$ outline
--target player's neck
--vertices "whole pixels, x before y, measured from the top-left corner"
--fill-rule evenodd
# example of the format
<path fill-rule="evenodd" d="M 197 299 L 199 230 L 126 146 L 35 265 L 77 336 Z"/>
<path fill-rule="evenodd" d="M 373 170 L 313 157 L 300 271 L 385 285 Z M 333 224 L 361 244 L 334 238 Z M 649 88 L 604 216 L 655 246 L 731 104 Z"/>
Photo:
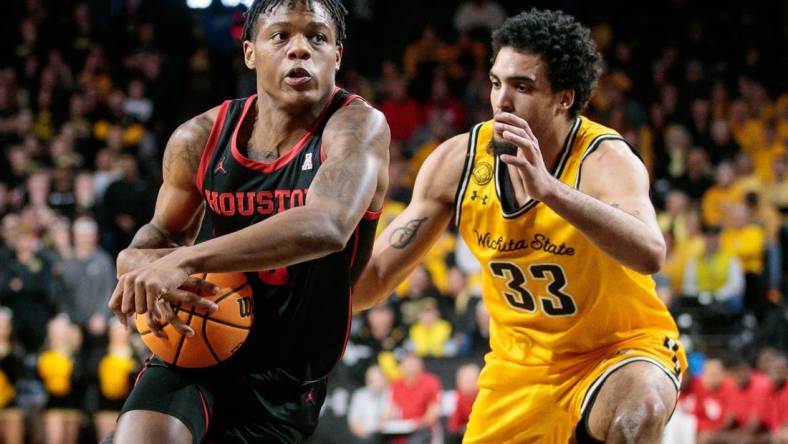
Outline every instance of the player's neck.
<path fill-rule="evenodd" d="M 259 94 L 256 104 L 256 112 L 254 126 L 250 139 L 250 145 L 254 147 L 265 147 L 278 150 L 286 149 L 291 146 L 302 137 L 305 132 L 309 131 L 320 114 L 331 95 L 326 96 L 323 100 L 302 109 L 285 109 L 272 98 L 264 94 Z"/>
<path fill-rule="evenodd" d="M 575 120 L 574 118 L 566 117 L 556 117 L 546 129 L 543 135 L 537 135 L 541 152 L 546 166 L 548 170 L 553 171 L 560 155 L 563 150 L 568 135 Z"/>

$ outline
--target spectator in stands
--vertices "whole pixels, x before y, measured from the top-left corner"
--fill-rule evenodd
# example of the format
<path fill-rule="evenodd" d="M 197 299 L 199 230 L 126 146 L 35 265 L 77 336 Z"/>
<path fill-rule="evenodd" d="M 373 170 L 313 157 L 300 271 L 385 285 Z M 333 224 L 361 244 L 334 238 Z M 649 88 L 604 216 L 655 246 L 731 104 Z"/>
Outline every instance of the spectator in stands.
<path fill-rule="evenodd" d="M 731 392 L 730 404 L 734 422 L 729 433 L 730 438 L 739 442 L 751 442 L 769 440 L 765 432 L 769 418 L 767 414 L 770 407 L 768 397 L 772 389 L 772 383 L 762 374 L 753 370 L 741 354 L 734 351 L 726 357 L 724 363 L 727 375 L 734 383 Z"/>
<path fill-rule="evenodd" d="M 502 24 L 506 17 L 506 12 L 499 3 L 493 0 L 467 0 L 459 5 L 454 15 L 453 22 L 455 30 L 460 31 L 470 31 L 480 29 L 489 32 L 497 28 Z"/>
<path fill-rule="evenodd" d="M 695 147 L 689 150 L 687 155 L 686 168 L 685 172 L 674 181 L 675 188 L 684 192 L 694 201 L 699 201 L 703 195 L 713 184 L 712 180 L 708 177 L 709 165 L 708 159 L 705 149 Z"/>
<path fill-rule="evenodd" d="M 114 317 L 109 324 L 109 342 L 104 355 L 99 362 L 96 373 L 98 381 L 99 395 L 98 407 L 93 417 L 97 438 L 101 440 L 114 430 L 119 413 L 124 402 L 134 383 L 135 377 L 140 367 L 140 363 L 132 348 L 130 340 L 130 331 L 123 327 Z"/>
<path fill-rule="evenodd" d="M 390 420 L 411 420 L 412 428 L 404 442 L 408 444 L 429 444 L 435 433 L 439 432 L 439 424 L 441 384 L 438 378 L 424 369 L 423 360 L 414 354 L 407 354 L 402 361 L 402 377 L 394 381 L 391 385 L 391 408 L 385 419 Z"/>
<path fill-rule="evenodd" d="M 356 390 L 352 395 L 348 415 L 348 426 L 354 437 L 353 444 L 371 444 L 379 442 L 381 422 L 390 409 L 390 400 L 391 396 L 386 378 L 380 367 L 373 365 L 368 368 L 365 374 L 365 386 Z"/>
<path fill-rule="evenodd" d="M 122 154 L 119 158 L 120 168 L 122 172 L 122 177 L 108 187 L 104 196 L 103 204 L 106 208 L 109 229 L 113 236 L 111 244 L 105 246 L 113 256 L 117 254 L 119 250 L 129 244 L 135 232 L 145 223 L 150 220 L 152 213 L 155 193 L 151 184 L 142 178 L 138 169 L 137 161 L 132 154 Z"/>
<path fill-rule="evenodd" d="M 711 123 L 710 132 L 711 140 L 707 148 L 713 165 L 718 165 L 724 161 L 732 162 L 740 149 L 738 145 L 731 136 L 728 122 L 722 118 L 717 118 Z"/>
<path fill-rule="evenodd" d="M 783 439 L 788 436 L 786 429 L 788 426 L 788 401 L 788 358 L 783 351 L 774 355 L 769 365 L 766 376 L 771 383 L 771 389 L 766 398 L 764 415 L 766 418 L 766 425 L 771 432 L 779 438 Z"/>
<path fill-rule="evenodd" d="M 395 305 L 398 316 L 398 325 L 409 328 L 417 321 L 418 313 L 422 299 L 430 297 L 438 300 L 440 297 L 439 293 L 435 287 L 430 273 L 424 265 L 418 265 L 412 272 L 407 281 L 405 292 L 395 301 Z M 398 290 L 402 291 L 402 285 Z"/>
<path fill-rule="evenodd" d="M 0 441 L 6 444 L 22 444 L 24 435 L 24 427 L 23 414 L 16 404 L 16 396 L 15 383 L 22 376 L 23 366 L 23 353 L 14 342 L 12 328 L 12 312 L 7 308 L 0 306 Z"/>
<path fill-rule="evenodd" d="M 480 371 L 479 366 L 475 364 L 466 364 L 458 368 L 456 375 L 455 404 L 455 409 L 448 421 L 449 443 L 461 443 L 469 418 L 472 406 L 479 391 L 477 383 Z"/>
<path fill-rule="evenodd" d="M 47 444 L 76 444 L 82 415 L 84 390 L 81 363 L 77 358 L 81 340 L 79 329 L 68 320 L 67 316 L 63 315 L 53 318 L 47 325 L 47 344 L 37 361 L 37 372 L 42 381 L 48 395 L 46 410 L 44 414 L 44 425 Z"/>
<path fill-rule="evenodd" d="M 750 222 L 745 204 L 733 204 L 729 210 L 729 222 L 724 228 L 720 238 L 721 246 L 723 250 L 739 259 L 745 274 L 745 305 L 749 310 L 754 310 L 759 317 L 763 316 L 768 308 L 767 302 L 764 296 L 764 286 L 762 275 L 764 267 L 763 260 L 765 249 L 765 237 L 763 228 Z"/>
<path fill-rule="evenodd" d="M 417 321 L 409 328 L 409 348 L 419 356 L 424 357 L 436 357 L 453 356 L 457 351 L 457 345 L 451 341 L 452 328 L 451 323 L 442 318 L 435 299 L 431 298 L 425 298 L 420 301 L 420 306 L 418 310 Z"/>
<path fill-rule="evenodd" d="M 392 308 L 387 305 L 380 305 L 366 312 L 366 323 L 360 330 L 354 340 L 355 345 L 365 346 L 369 350 L 367 359 L 359 362 L 365 368 L 377 363 L 389 379 L 400 376 L 395 356 L 401 353 L 406 337 L 406 332 L 395 324 L 396 316 Z"/>
<path fill-rule="evenodd" d="M 115 270 L 113 261 L 105 251 L 98 246 L 98 226 L 92 218 L 84 216 L 77 219 L 73 224 L 73 242 L 74 248 L 72 256 L 64 258 L 59 265 L 66 292 L 61 297 L 65 299 L 64 307 L 72 322 L 85 329 L 94 317 L 99 317 L 105 320 L 110 316 L 106 306 L 107 297 L 111 294 L 115 284 Z M 91 334 L 102 335 L 104 330 Z"/>
<path fill-rule="evenodd" d="M 701 203 L 702 215 L 702 220 L 704 224 L 711 225 L 724 225 L 725 218 L 733 205 L 742 201 L 743 196 L 739 189 L 734 186 L 734 169 L 731 163 L 725 161 L 718 164 L 715 176 L 715 184 L 704 193 Z"/>
<path fill-rule="evenodd" d="M 703 371 L 701 377 L 693 380 L 693 384 L 691 390 L 695 397 L 695 414 L 697 421 L 699 443 L 714 443 L 718 432 L 729 429 L 733 421 L 733 414 L 730 402 L 733 383 L 725 378 L 724 366 L 721 359 L 712 357 L 706 359 L 703 365 Z"/>
<path fill-rule="evenodd" d="M 744 280 L 744 274 L 739 259 L 728 252 L 720 248 L 720 226 L 705 226 L 704 231 L 704 249 L 703 254 L 693 257 L 689 261 L 685 270 L 681 296 L 678 301 L 679 305 L 688 303 L 688 299 L 694 304 L 699 304 L 705 306 L 705 315 L 714 318 L 718 323 L 720 315 L 727 319 L 734 318 L 740 314 L 743 306 Z"/>
<path fill-rule="evenodd" d="M 46 337 L 46 332 L 43 327 L 57 312 L 56 286 L 57 278 L 53 271 L 51 263 L 47 261 L 37 252 L 40 242 L 37 233 L 27 226 L 20 226 L 14 245 L 14 257 L 3 266 L 4 272 L 0 278 L 0 304 L 9 308 L 14 312 L 13 329 L 18 340 L 26 352 L 34 352 L 40 349 Z"/>
<path fill-rule="evenodd" d="M 380 109 L 385 115 L 390 127 L 392 142 L 404 142 L 408 141 L 416 129 L 420 127 L 424 121 L 424 113 L 422 108 L 416 100 L 408 96 L 407 89 L 407 83 L 405 79 L 401 77 L 396 77 L 386 82 L 385 87 L 386 98 L 380 105 Z"/>

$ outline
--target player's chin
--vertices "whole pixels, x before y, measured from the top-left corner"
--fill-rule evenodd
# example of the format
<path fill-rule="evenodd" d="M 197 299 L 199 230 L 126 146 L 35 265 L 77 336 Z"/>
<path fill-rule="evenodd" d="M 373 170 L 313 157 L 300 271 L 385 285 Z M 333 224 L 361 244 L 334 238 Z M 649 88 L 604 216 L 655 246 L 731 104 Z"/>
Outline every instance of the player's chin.
<path fill-rule="evenodd" d="M 304 85 L 292 86 L 285 84 L 282 87 L 283 99 L 291 105 L 298 106 L 310 105 L 319 101 L 321 97 L 320 90 L 314 85 Z"/>
<path fill-rule="evenodd" d="M 503 154 L 516 155 L 517 151 L 517 146 L 509 142 L 493 137 L 492 143 L 493 153 L 495 156 L 499 156 Z"/>

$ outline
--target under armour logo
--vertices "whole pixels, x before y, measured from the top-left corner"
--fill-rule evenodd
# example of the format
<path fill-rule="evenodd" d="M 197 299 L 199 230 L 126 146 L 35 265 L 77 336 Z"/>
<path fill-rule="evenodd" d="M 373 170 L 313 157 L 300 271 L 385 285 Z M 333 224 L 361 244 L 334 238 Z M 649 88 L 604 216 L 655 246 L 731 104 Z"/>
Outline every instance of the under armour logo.
<path fill-rule="evenodd" d="M 227 172 L 224 167 L 223 164 L 225 160 L 226 156 L 223 155 L 218 164 L 214 170 L 214 174 L 216 174 L 219 172 L 226 174 Z"/>
<path fill-rule="evenodd" d="M 477 190 L 473 190 L 472 192 L 471 199 L 473 201 L 480 197 Z M 484 196 L 481 196 L 482 205 L 486 205 L 488 198 L 488 196 L 486 195 L 482 195 Z"/>
<path fill-rule="evenodd" d="M 302 170 L 305 171 L 312 170 L 313 166 L 312 161 L 312 153 L 306 153 L 305 158 L 305 160 L 302 166 Z"/>

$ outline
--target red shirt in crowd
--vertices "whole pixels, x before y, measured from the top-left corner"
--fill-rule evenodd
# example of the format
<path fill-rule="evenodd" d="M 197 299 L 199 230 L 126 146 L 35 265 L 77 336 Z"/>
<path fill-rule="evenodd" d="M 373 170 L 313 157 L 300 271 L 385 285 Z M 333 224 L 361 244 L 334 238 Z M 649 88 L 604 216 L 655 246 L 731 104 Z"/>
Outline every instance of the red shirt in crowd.
<path fill-rule="evenodd" d="M 754 419 L 763 424 L 767 424 L 768 418 L 764 413 L 768 410 L 769 394 L 772 390 L 772 385 L 768 378 L 759 372 L 752 372 L 749 382 L 746 387 L 742 388 L 732 382 L 731 398 L 729 404 L 732 412 L 736 421 L 739 426 L 744 426 Z"/>
<path fill-rule="evenodd" d="M 719 430 L 724 424 L 726 417 L 733 413 L 730 403 L 733 398 L 733 392 L 735 384 L 729 378 L 725 378 L 718 388 L 714 390 L 708 389 L 703 383 L 701 378 L 697 378 L 691 382 L 691 390 L 695 398 L 695 406 L 694 413 L 697 419 L 697 426 L 698 432 L 702 432 Z"/>
<path fill-rule="evenodd" d="M 777 388 L 771 387 L 769 392 L 765 398 L 761 416 L 764 418 L 764 422 L 770 431 L 775 431 L 788 424 L 788 381 Z"/>
<path fill-rule="evenodd" d="M 419 420 L 423 418 L 431 404 L 439 402 L 439 397 L 441 390 L 441 384 L 438 378 L 430 373 L 425 372 L 418 376 L 412 385 L 408 385 L 402 377 L 391 384 L 391 395 L 393 404 L 400 410 L 400 419 L 406 419 Z"/>
<path fill-rule="evenodd" d="M 380 106 L 380 110 L 385 116 L 390 128 L 391 135 L 391 139 L 395 141 L 407 141 L 412 135 L 424 122 L 424 112 L 422 108 L 416 100 L 409 98 L 402 101 L 398 101 L 391 99 L 384 101 Z"/>
<path fill-rule="evenodd" d="M 467 393 L 457 390 L 456 395 L 456 406 L 453 414 L 448 420 L 448 430 L 452 433 L 459 433 L 463 432 L 463 428 L 468 422 L 472 406 L 478 394 L 478 390 L 471 393 Z"/>

